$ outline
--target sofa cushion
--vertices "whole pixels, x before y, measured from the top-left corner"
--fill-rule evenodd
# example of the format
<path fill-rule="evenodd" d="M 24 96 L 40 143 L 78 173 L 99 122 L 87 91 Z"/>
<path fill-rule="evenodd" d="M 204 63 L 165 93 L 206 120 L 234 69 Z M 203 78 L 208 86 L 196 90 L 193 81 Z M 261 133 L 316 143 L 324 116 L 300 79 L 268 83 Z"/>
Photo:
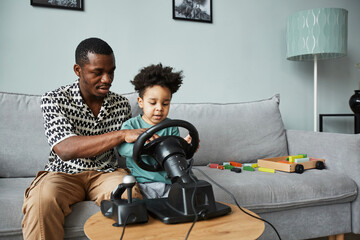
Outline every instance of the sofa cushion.
<path fill-rule="evenodd" d="M 44 133 L 43 120 L 40 105 L 40 96 L 36 95 L 16 94 L 0 92 L 0 131 L 1 135 L 0 142 L 0 177 L 24 177 L 35 176 L 38 171 L 43 169 L 48 159 L 49 152 L 50 150 Z"/>
<path fill-rule="evenodd" d="M 198 169 L 202 171 L 233 194 L 241 206 L 259 213 L 278 211 L 297 208 L 314 206 L 331 204 L 346 203 L 352 202 L 357 196 L 357 185 L 352 179 L 343 174 L 338 174 L 328 170 L 319 170 L 315 169 L 307 170 L 302 174 L 282 172 L 270 173 L 255 171 L 256 172 L 243 171 L 240 173 L 235 173 L 228 170 L 223 170 L 215 169 L 204 166 L 196 166 L 193 171 L 196 176 L 200 179 L 206 180 L 212 184 L 216 201 L 222 201 L 235 204 L 233 200 L 230 196 L 217 186 L 208 180 Z"/>
<path fill-rule="evenodd" d="M 0 239 L 13 239 L 11 238 L 22 234 L 21 223 L 23 216 L 22 210 L 22 206 L 23 202 L 25 189 L 29 186 L 33 179 L 34 178 L 0 178 L 0 226 Z"/>
<path fill-rule="evenodd" d="M 131 107 L 132 117 L 134 117 L 142 113 L 143 112 L 141 108 L 139 106 L 137 101 L 138 95 L 138 93 L 134 92 L 130 93 L 126 93 L 124 94 L 120 94 L 125 97 L 129 100 Z"/>
<path fill-rule="evenodd" d="M 205 103 L 187 104 L 175 103 L 171 104 L 169 117 L 173 119 L 180 119 L 188 121 L 196 127 L 199 133 L 200 139 L 200 149 L 195 155 L 195 165 L 205 165 L 209 163 L 220 163 L 229 161 L 248 162 L 255 162 L 258 158 L 263 158 L 287 155 L 287 145 L 284 127 L 279 109 L 279 94 L 270 98 L 251 102 L 224 104 Z"/>
<path fill-rule="evenodd" d="M 8 239 L 17 238 L 22 235 L 21 221 L 23 217 L 22 207 L 25 189 L 29 186 L 33 179 L 34 178 L 0 178 L 0 192 L 5 194 L 0 194 L 0 207 L 0 218 L 0 239 Z M 66 216 L 64 229 L 65 231 L 65 238 L 81 237 L 85 236 L 83 229 L 84 224 L 88 218 L 100 210 L 100 207 L 96 205 L 93 201 L 83 201 L 72 205 L 72 212 L 67 216 Z"/>

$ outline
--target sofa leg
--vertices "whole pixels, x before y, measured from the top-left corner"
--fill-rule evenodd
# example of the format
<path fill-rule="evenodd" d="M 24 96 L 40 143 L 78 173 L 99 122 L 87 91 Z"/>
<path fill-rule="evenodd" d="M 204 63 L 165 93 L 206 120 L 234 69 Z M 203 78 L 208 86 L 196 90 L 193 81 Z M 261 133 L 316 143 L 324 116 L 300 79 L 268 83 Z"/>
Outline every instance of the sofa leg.
<path fill-rule="evenodd" d="M 344 240 L 344 234 L 337 234 L 339 235 L 335 235 L 329 236 L 329 240 Z"/>

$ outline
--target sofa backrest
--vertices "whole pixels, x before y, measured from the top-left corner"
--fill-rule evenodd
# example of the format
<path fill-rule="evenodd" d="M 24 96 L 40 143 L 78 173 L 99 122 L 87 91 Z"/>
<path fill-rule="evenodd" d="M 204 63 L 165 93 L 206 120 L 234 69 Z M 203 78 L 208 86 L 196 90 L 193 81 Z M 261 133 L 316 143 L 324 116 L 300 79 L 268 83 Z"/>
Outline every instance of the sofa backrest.
<path fill-rule="evenodd" d="M 50 149 L 44 134 L 43 120 L 40 105 L 40 96 L 36 95 L 17 94 L 0 92 L 0 177 L 26 177 L 35 176 L 38 171 L 43 169 L 47 161 Z"/>
<path fill-rule="evenodd" d="M 279 95 L 267 99 L 249 102 L 225 104 L 207 103 L 171 103 L 169 118 L 187 120 L 196 127 L 200 136 L 200 149 L 195 155 L 195 165 L 205 165 L 209 163 L 221 163 L 229 161 L 254 162 L 259 158 L 287 155 L 287 146 L 285 132 L 279 109 Z M 0 92 L 0 177 L 34 177 L 38 171 L 43 169 L 48 160 L 48 156 L 50 149 L 44 133 L 43 120 L 40 105 L 40 95 L 17 94 Z M 143 111 L 138 107 L 136 93 L 122 94 L 129 99 L 134 117 Z M 182 135 L 186 136 L 187 132 L 181 129 Z"/>
<path fill-rule="evenodd" d="M 263 158 L 288 155 L 286 136 L 283 123 L 279 109 L 280 96 L 276 95 L 270 98 L 256 101 L 248 102 L 225 104 L 205 103 L 185 104 L 177 103 L 171 104 L 169 118 L 186 120 L 194 125 L 198 129 L 200 140 L 200 149 L 194 156 L 194 165 L 206 165 L 209 163 L 220 163 L 232 161 L 243 162 L 256 162 L 258 158 Z"/>

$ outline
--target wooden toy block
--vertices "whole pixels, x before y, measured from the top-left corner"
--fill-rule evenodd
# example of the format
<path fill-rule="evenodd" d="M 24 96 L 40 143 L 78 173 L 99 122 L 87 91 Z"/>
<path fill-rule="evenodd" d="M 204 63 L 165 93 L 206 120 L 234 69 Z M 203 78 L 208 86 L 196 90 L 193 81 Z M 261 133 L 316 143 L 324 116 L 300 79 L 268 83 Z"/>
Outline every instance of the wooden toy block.
<path fill-rule="evenodd" d="M 304 156 L 302 155 L 297 155 L 293 156 L 288 156 L 289 162 L 293 162 L 291 163 L 295 162 L 295 159 L 304 158 Z"/>
<path fill-rule="evenodd" d="M 231 165 L 235 167 L 242 167 L 242 164 L 237 162 L 230 161 L 230 163 L 229 161 L 230 165 Z"/>
<path fill-rule="evenodd" d="M 253 168 L 257 168 L 258 166 L 258 164 L 256 163 L 244 163 L 243 166 L 248 166 Z"/>
<path fill-rule="evenodd" d="M 301 163 L 305 162 L 310 161 L 310 158 L 298 158 L 294 160 L 296 164 L 297 163 Z"/>
<path fill-rule="evenodd" d="M 275 169 L 266 168 L 262 167 L 260 167 L 259 166 L 258 171 L 271 173 L 275 173 Z"/>
<path fill-rule="evenodd" d="M 213 163 L 211 163 L 207 165 L 208 167 L 213 168 L 218 168 L 219 164 Z"/>
<path fill-rule="evenodd" d="M 224 167 L 224 169 L 232 170 L 230 169 L 235 168 L 234 166 L 230 165 L 223 165 Z"/>
<path fill-rule="evenodd" d="M 248 171 L 255 171 L 253 167 L 249 166 L 245 166 L 244 165 L 243 170 Z"/>

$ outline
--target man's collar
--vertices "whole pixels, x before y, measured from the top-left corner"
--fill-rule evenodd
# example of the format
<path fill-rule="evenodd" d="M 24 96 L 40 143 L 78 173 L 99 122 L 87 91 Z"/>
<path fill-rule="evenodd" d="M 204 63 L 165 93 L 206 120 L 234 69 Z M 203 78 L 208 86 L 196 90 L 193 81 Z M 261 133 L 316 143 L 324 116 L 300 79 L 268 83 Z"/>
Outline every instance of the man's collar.
<path fill-rule="evenodd" d="M 79 79 L 77 79 L 73 84 L 71 87 L 71 96 L 73 100 L 74 104 L 80 108 L 82 108 L 86 111 L 90 111 L 91 112 L 90 108 L 88 107 L 82 97 L 80 90 L 79 83 Z M 104 118 L 108 113 L 110 108 L 115 102 L 111 94 L 111 92 L 108 92 L 106 96 L 104 97 L 102 105 L 100 112 L 98 116 L 99 120 Z"/>
<path fill-rule="evenodd" d="M 79 79 L 77 79 L 74 83 L 71 88 L 71 97 L 72 97 L 75 104 L 80 107 L 84 107 L 85 103 L 81 95 L 79 84 Z"/>

